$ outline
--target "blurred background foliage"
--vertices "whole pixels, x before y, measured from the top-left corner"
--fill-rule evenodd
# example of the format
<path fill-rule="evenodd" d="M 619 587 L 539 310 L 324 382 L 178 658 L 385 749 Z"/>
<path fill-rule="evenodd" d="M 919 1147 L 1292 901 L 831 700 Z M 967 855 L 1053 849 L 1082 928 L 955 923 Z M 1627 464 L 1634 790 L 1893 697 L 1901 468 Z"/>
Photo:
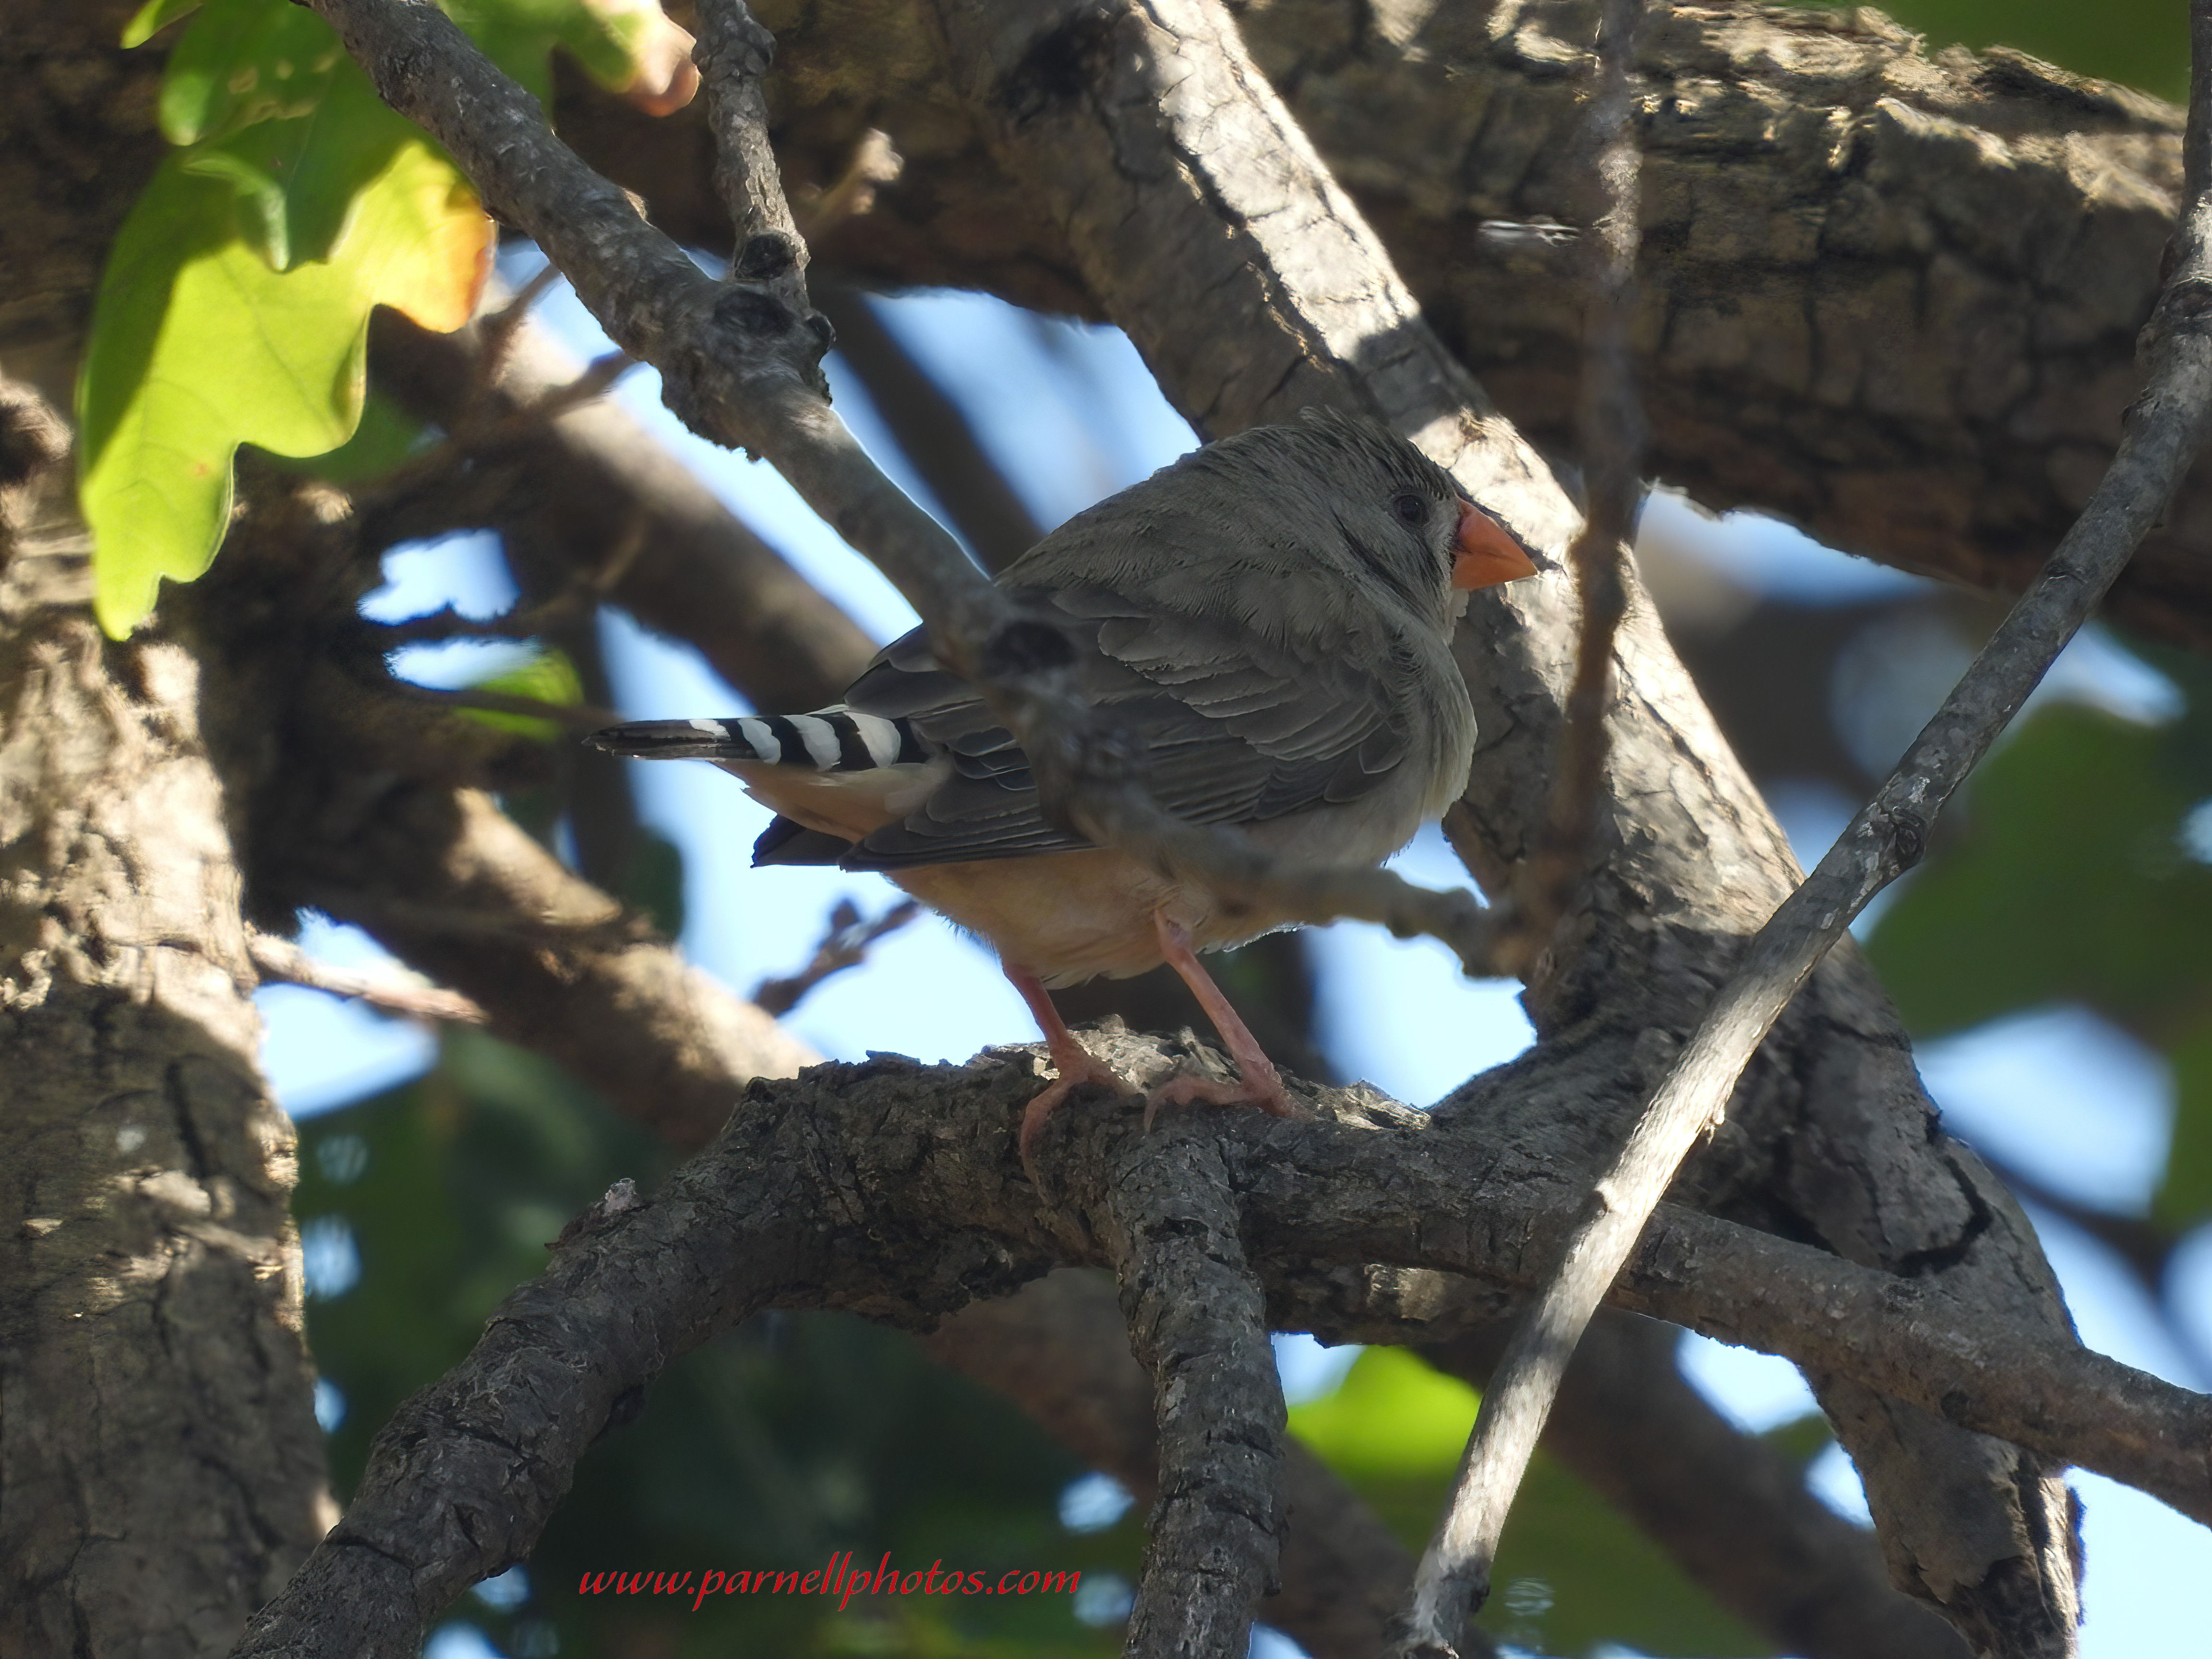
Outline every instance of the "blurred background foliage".
<path fill-rule="evenodd" d="M 432 1644 L 442 1655 L 950 1654 L 1115 1652 L 1141 1547 L 1140 1515 L 1004 1402 L 931 1364 L 902 1336 L 837 1316 L 781 1316 L 754 1322 L 679 1362 L 590 1456 L 532 1561 L 465 1601 Z M 1928 864 L 1880 915 L 1867 944 L 1918 1037 L 1940 1038 L 2054 1005 L 2083 1008 L 2163 1059 L 2173 1079 L 2171 1147 L 2138 1205 L 2071 1191 L 2049 1171 L 1995 1159 L 2034 1206 L 2107 1245 L 2190 1348 L 2174 1268 L 2212 1212 L 2212 678 L 2203 662 L 2112 641 L 2100 662 L 2136 654 L 2136 700 L 2051 698 L 2031 711 L 1975 781 Z M 309 1261 L 310 1329 L 340 1497 L 357 1480 L 373 1431 L 399 1401 L 461 1358 L 501 1297 L 544 1263 L 546 1243 L 618 1177 L 648 1187 L 675 1156 L 544 1061 L 467 1030 L 448 1030 L 424 1076 L 306 1120 L 298 1210 Z M 1679 648 L 1809 861 L 1899 751 L 1993 622 L 1990 602 L 1882 572 L 1845 581 L 1755 581 L 1734 574 L 1718 529 L 1678 508 L 1650 515 L 1639 556 Z M 1521 1650 L 1749 1656 L 1770 1652 L 1562 1469 L 1540 1459 L 1508 1537 L 1488 1626 Z M 1474 1408 L 1474 1395 L 1404 1353 L 1371 1351 L 1331 1391 L 1294 1407 L 1291 1428 L 1369 1498 L 1410 1548 L 1424 1539 Z M 2003 44 L 2172 98 L 2185 86 L 2185 9 L 2174 0 L 1917 0 L 1893 14 L 1939 43 Z M 1080 1571 L 1081 1595 L 830 1602 L 778 1596 L 721 1596 L 697 1613 L 652 1598 L 579 1595 L 587 1571 L 811 1569 L 848 1549 L 859 1562 Z M 1264 1005 L 1262 1036 L 1331 1071 L 1297 958 L 1276 952 L 1231 967 L 1224 981 Z M 622 787 L 618 775 L 572 764 L 562 788 L 510 803 L 536 834 L 572 854 Z M 562 702 L 612 700 L 590 639 L 565 639 L 489 685 Z M 677 848 L 632 821 L 623 867 L 600 878 L 679 927 L 684 874 Z M 896 375 L 927 374 L 890 331 L 841 325 L 849 374 L 890 408 Z M 1808 1462 L 1828 1443 L 1812 1416 L 1770 1431 Z M 375 467 L 378 422 L 329 471 Z M 974 389 L 946 381 L 936 393 L 955 409 Z"/>

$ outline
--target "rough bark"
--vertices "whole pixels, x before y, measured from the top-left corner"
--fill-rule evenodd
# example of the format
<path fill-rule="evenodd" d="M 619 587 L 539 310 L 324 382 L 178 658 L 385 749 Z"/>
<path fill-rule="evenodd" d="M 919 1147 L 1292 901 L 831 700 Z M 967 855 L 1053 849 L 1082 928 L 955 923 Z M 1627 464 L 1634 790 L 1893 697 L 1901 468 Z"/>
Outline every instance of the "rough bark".
<path fill-rule="evenodd" d="M 2179 186 L 2179 114 L 2167 105 L 2006 52 L 1936 53 L 1872 9 L 1785 11 L 1730 3 L 1679 7 L 1645 43 L 1644 312 L 1637 332 L 1656 471 L 1714 508 L 1747 505 L 1789 518 L 1845 550 L 1978 585 L 2021 586 L 2056 542 L 2108 459 L 2137 380 L 2131 344 L 2150 307 Z M 1479 233 L 1484 222 L 1571 221 L 1569 154 L 1595 9 L 1585 0 L 1489 0 L 1426 7 L 1365 0 L 1249 0 L 1237 9 L 1251 52 L 1388 246 L 1428 319 L 1538 445 L 1564 450 L 1571 438 L 1578 339 L 1571 247 Z M 821 269 L 872 284 L 981 286 L 1023 303 L 1103 317 L 1111 307 L 1054 226 L 1040 220 L 946 86 L 931 35 L 906 0 L 787 0 L 761 9 L 779 36 L 780 145 L 787 176 L 802 190 L 834 181 L 870 126 L 887 132 L 908 164 L 871 213 L 843 222 L 816 248 Z M 707 182 L 702 135 L 684 121 L 650 125 L 578 86 L 563 96 L 562 125 L 594 162 L 650 198 L 657 221 L 682 238 L 719 248 L 728 235 Z M 2116 618 L 2185 643 L 2211 643 L 2212 481 L 2199 479 L 2112 597 Z"/>
<path fill-rule="evenodd" d="M 173 641 L 109 645 L 91 622 L 82 531 L 48 521 L 16 541 L 0 526 L 0 1653 L 189 1656 L 225 1651 L 249 1612 L 289 1579 L 332 1520 L 302 1328 L 301 1255 L 287 1206 L 295 1176 L 293 1130 L 260 1079 L 251 969 L 221 788 L 199 735 L 198 664 Z"/>
<path fill-rule="evenodd" d="M 1205 1109 L 1172 1114 L 1147 1133 L 1131 1101 L 1073 1102 L 1048 1124 L 1039 1157 L 1068 1196 L 1044 1205 L 1011 1150 L 1021 1110 L 1035 1085 L 1035 1056 L 1000 1052 L 959 1067 L 927 1067 L 888 1055 L 755 1085 L 720 1137 L 648 1200 L 599 1206 L 493 1318 L 472 1357 L 410 1401 L 380 1438 L 348 1521 L 253 1626 L 241 1654 L 323 1653 L 338 1632 L 362 1632 L 362 1652 L 399 1656 L 452 1595 L 527 1550 L 565 1486 L 574 1461 L 623 1397 L 715 1330 L 763 1308 L 838 1306 L 909 1329 L 1013 1289 L 1056 1264 L 1103 1264 L 1117 1172 L 1148 1164 L 1160 1212 L 1236 1193 L 1247 1258 L 1267 1287 L 1271 1316 L 1297 1314 L 1334 1339 L 1447 1337 L 1468 1311 L 1420 1284 L 1471 1275 L 1525 1289 L 1543 1273 L 1581 1195 L 1577 1172 L 1532 1159 L 1470 1126 L 1439 1126 L 1366 1090 L 1317 1092 L 1318 1118 L 1291 1123 Z M 2212 1482 L 2203 1457 L 2212 1401 L 2051 1339 L 2040 1321 L 1984 1309 L 1941 1285 L 1852 1266 L 1826 1252 L 1671 1206 L 1662 1209 L 1617 1290 L 1620 1304 L 1766 1346 L 2153 1489 L 2194 1514 L 2212 1514 Z M 1179 1065 L 1173 1045 L 1108 1031 L 1091 1036 L 1097 1051 L 1138 1091 Z M 1125 1304 L 1140 1305 L 1177 1277 L 1174 1270 L 1124 1287 Z M 1365 1277 L 1340 1261 L 1436 1270 Z"/>
<path fill-rule="evenodd" d="M 2000 58 L 1926 68 L 1876 26 L 1767 20 L 1751 33 L 1702 37 L 1710 85 L 1673 58 L 1658 66 L 1700 94 L 1676 128 L 1653 117 L 1654 179 L 1705 145 L 1728 165 L 1683 174 L 1680 266 L 1647 270 L 1644 283 L 1672 307 L 1651 339 L 1699 400 L 1662 421 L 1704 465 L 1744 467 L 1707 488 L 1788 491 L 1809 457 L 1859 482 L 1799 511 L 1832 513 L 1838 538 L 1976 574 L 2029 535 L 2125 393 L 2129 249 L 2152 234 L 2166 144 L 2159 112 Z M 1646 616 L 1626 651 L 1626 706 L 1650 726 L 1616 772 L 1615 854 L 1584 932 L 1538 989 L 1547 1050 L 1516 1073 L 1470 1091 L 1463 1104 L 1528 1144 L 1588 1162 L 1647 1083 L 1790 870 L 1787 855 L 1666 659 Z M 1893 1021 L 1861 969 L 1846 963 L 1824 976 L 1744 1092 L 1737 1121 L 1693 1180 L 1694 1195 L 1792 1237 L 1820 1238 L 1848 1259 L 1919 1273 L 2049 1329 L 2055 1304 L 2018 1215 L 1969 1158 L 1932 1132 Z M 840 165 L 853 128 L 888 111 L 910 174 L 881 215 L 850 222 L 825 253 L 866 274 L 979 282 L 1070 308 L 1098 310 L 1102 257 L 1079 267 L 1066 210 L 1040 216 L 941 87 L 933 41 L 904 6 L 795 13 L 786 55 L 787 167 Z M 12 8 L 7 39 L 38 57 L 12 118 L 46 128 L 0 150 L 45 158 L 9 191 L 42 204 L 41 234 L 9 240 L 7 336 L 66 368 L 104 240 L 152 156 L 149 53 L 126 58 L 109 47 L 125 10 Z M 1987 1591 L 1989 1628 L 2010 1627 L 2009 1595 L 2047 1632 L 2068 1610 L 2042 1604 L 2062 1572 L 2067 1528 L 2034 1464 L 1899 1411 L 1857 1383 L 1831 1379 L 1824 1394 L 1884 1503 L 1924 1505 L 1919 1516 L 1887 1515 L 1905 1579 L 1939 1601 Z M 1252 8 L 1251 39 L 1327 144 L 1381 146 L 1371 125 L 1340 141 L 1308 88 L 1334 84 L 1350 115 L 1413 134 L 1432 111 L 1438 61 L 1490 87 L 1494 114 L 1463 149 L 1426 149 L 1472 168 L 1492 142 L 1559 128 L 1574 29 L 1532 7 L 1475 62 L 1453 64 L 1438 38 L 1408 44 L 1384 27 L 1331 27 L 1368 14 L 1317 6 Z M 1752 352 L 1793 269 L 1783 240 L 1817 220 L 1816 246 L 1849 252 L 1853 212 L 1877 221 L 1863 266 L 1922 306 L 1903 346 L 1845 303 L 1827 335 L 1860 353 L 1830 380 Z M 1559 619 L 1532 601 L 1522 658 L 1475 664 L 1498 779 L 1480 801 L 1503 868 L 1521 845 L 1557 702 Z M 1561 362 L 1540 313 L 1513 321 L 1534 345 L 1523 363 L 1417 276 L 1422 300 L 1540 433 L 1567 404 L 1544 401 Z M 1504 185 L 1454 184 L 1436 205 L 1398 210 L 1346 160 L 1377 219 L 1465 227 L 1468 217 L 1545 211 L 1535 155 L 1503 169 Z M 2189 639 L 2212 637 L 2187 562 L 2154 552 L 2121 611 Z M 1200 362 L 1177 394 L 1225 426 L 1264 415 L 1298 388 L 1257 380 L 1239 388 Z M 1968 386 L 1967 366 L 2011 354 L 2057 365 L 2027 393 Z M 2103 228 L 2094 243 L 2003 246 L 1986 228 L 2069 223 L 2088 206 Z M 1790 88 L 1847 138 L 1841 167 L 1813 173 Z M 1985 280 L 2026 291 L 2038 309 L 2022 324 L 1999 301 L 1962 320 L 1945 295 Z M 1897 460 L 1935 453 L 1975 489 L 1966 509 Z M 1803 384 L 1811 434 L 1771 417 L 1778 386 Z M 1321 55 L 1294 74 L 1268 21 Z M 1153 312 L 1148 349 L 1160 364 L 1178 319 Z M 1747 310 L 1727 284 L 1739 264 L 1759 276 Z M 927 68 L 902 83 L 869 55 Z M 689 186 L 681 170 L 649 181 L 672 198 Z M 2186 554 L 2192 510 L 2185 501 L 2171 534 Z M 1686 29 L 1735 14 L 1685 9 Z M 1948 1469 L 1951 1491 L 1924 1493 L 1929 1468 Z M 1739 194 L 1766 203 L 1753 235 Z M 1240 329 L 1264 312 L 1224 301 Z M 961 167 L 976 170 L 980 193 L 960 194 Z M 100 137 L 65 158 L 70 131 Z M 1542 264 L 1515 280 L 1546 287 Z M 1996 1524 L 1959 1528 L 1968 1509 Z"/>

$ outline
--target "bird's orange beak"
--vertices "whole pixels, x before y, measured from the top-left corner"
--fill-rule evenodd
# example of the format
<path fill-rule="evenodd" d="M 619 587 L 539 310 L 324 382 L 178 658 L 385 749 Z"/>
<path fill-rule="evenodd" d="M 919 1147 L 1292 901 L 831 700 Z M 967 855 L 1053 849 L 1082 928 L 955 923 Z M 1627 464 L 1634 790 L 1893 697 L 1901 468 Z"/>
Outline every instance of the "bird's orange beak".
<path fill-rule="evenodd" d="M 1536 574 L 1539 568 L 1521 541 L 1499 521 L 1463 499 L 1457 532 L 1451 586 L 1461 591 L 1479 589 Z"/>

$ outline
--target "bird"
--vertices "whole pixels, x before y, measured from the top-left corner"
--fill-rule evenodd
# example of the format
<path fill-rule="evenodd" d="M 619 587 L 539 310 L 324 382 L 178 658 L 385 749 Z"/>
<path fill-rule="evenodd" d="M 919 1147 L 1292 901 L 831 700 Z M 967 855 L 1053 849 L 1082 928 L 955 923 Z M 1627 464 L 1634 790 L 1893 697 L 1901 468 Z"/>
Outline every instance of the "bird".
<path fill-rule="evenodd" d="M 1474 751 L 1475 716 L 1449 643 L 1470 591 L 1536 574 L 1541 556 L 1410 441 L 1376 422 L 1331 410 L 1305 410 L 1295 422 L 1255 427 L 1209 443 L 1065 522 L 1002 572 L 998 582 L 1012 599 L 1066 632 L 1081 690 L 1142 733 L 1158 805 L 1191 822 L 1240 828 L 1259 849 L 1292 866 L 1377 865 L 1464 791 Z M 1278 1115 L 1298 1115 L 1280 1075 L 1197 958 L 1292 924 L 1263 902 L 1229 903 L 1200 880 L 1168 876 L 1143 857 L 1094 843 L 1045 817 L 1027 758 L 975 689 L 947 670 L 918 628 L 882 649 L 836 704 L 809 714 L 643 721 L 601 729 L 586 741 L 618 756 L 709 760 L 779 814 L 755 846 L 756 866 L 823 864 L 878 872 L 989 945 L 1041 1027 L 1057 1078 L 1028 1103 L 1017 1140 L 1025 1165 L 1048 1114 L 1082 1085 L 1122 1085 L 1064 1024 L 1048 993 L 1102 975 L 1124 978 L 1166 963 L 1188 986 L 1218 1032 L 1239 1074 L 1235 1083 L 1183 1073 L 1151 1092 L 1146 1120 L 1164 1103 L 1251 1103 Z"/>

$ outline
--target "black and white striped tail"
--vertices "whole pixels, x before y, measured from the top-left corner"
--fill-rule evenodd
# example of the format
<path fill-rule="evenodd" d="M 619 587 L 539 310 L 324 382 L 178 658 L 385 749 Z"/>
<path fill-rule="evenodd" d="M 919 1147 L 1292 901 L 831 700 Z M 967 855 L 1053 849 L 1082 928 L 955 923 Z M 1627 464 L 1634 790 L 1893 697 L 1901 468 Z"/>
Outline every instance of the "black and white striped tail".
<path fill-rule="evenodd" d="M 719 763 L 747 762 L 795 766 L 817 772 L 857 772 L 928 760 L 928 754 L 909 721 L 860 713 L 839 705 L 802 715 L 768 715 L 635 722 L 602 729 L 585 739 L 591 745 L 615 754 L 650 758 L 700 758 Z"/>

